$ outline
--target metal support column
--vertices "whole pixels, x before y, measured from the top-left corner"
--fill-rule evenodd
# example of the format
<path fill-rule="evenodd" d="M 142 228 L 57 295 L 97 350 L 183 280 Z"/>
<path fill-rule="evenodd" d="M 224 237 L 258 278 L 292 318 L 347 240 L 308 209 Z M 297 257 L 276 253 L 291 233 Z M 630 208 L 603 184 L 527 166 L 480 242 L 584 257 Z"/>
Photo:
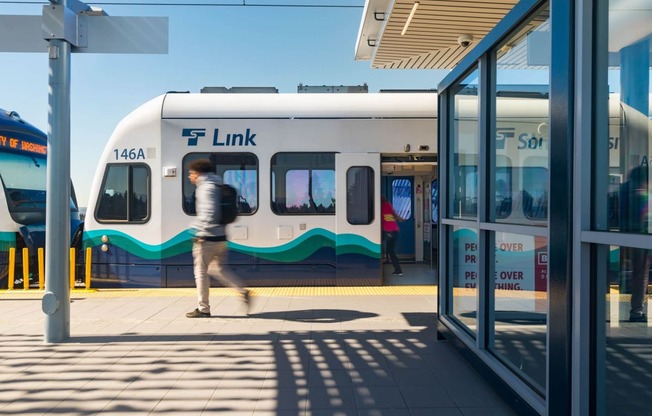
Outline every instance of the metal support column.
<path fill-rule="evenodd" d="M 64 40 L 57 39 L 49 41 L 49 94 L 48 139 L 46 234 L 46 256 L 45 260 L 46 293 L 43 299 L 43 310 L 46 314 L 44 341 L 48 343 L 54 343 L 66 340 L 70 335 L 70 287 L 68 278 L 70 269 L 68 250 L 70 239 L 70 93 L 70 71 L 71 45 Z"/>

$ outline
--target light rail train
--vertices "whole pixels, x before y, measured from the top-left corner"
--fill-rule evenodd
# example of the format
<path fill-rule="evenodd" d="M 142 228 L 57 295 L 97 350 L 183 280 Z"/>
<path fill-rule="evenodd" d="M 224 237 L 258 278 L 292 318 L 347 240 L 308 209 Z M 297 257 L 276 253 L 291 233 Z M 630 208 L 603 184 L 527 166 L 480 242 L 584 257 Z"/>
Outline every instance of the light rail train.
<path fill-rule="evenodd" d="M 23 265 L 22 248 L 28 248 L 30 285 L 37 284 L 37 249 L 45 247 L 46 189 L 47 147 L 47 137 L 43 132 L 24 120 L 15 112 L 0 109 L 0 181 L 2 188 L 0 195 L 0 288 L 8 288 L 9 253 L 12 248 L 16 250 L 15 261 L 15 284 L 23 284 Z M 81 234 L 82 226 L 73 187 L 71 183 L 71 246 L 81 247 Z"/>
<path fill-rule="evenodd" d="M 194 285 L 189 227 L 194 213 L 193 186 L 187 178 L 187 164 L 196 158 L 207 158 L 215 163 L 215 171 L 238 190 L 240 201 L 238 220 L 228 226 L 230 257 L 228 266 L 251 286 L 380 285 L 386 280 L 380 228 L 380 195 L 385 194 L 403 218 L 398 255 L 403 261 L 433 269 L 436 257 L 437 195 L 437 94 L 432 92 L 414 93 L 346 94 L 216 94 L 168 93 L 151 100 L 125 117 L 113 132 L 102 155 L 94 179 L 84 227 L 84 247 L 92 248 L 92 286 L 97 287 L 190 287 Z M 537 99 L 500 98 L 497 121 L 496 221 L 527 225 L 543 225 L 547 218 L 548 196 L 548 107 L 547 95 Z M 457 160 L 448 163 L 459 172 L 453 210 L 460 219 L 477 213 L 477 152 L 466 138 L 477 134 L 477 123 L 469 115 L 478 109 L 461 107 L 456 125 L 458 129 Z M 496 243 L 526 249 L 529 257 L 544 258 L 545 243 L 506 239 Z M 526 271 L 526 278 L 534 282 L 534 270 L 546 269 L 533 261 Z M 613 128 L 616 139 L 620 117 L 616 108 Z M 460 252 L 459 256 L 472 256 L 472 252 Z"/>
<path fill-rule="evenodd" d="M 424 221 L 430 226 L 429 214 L 424 215 L 424 190 L 435 177 L 436 117 L 437 95 L 432 93 L 392 94 L 205 94 L 169 93 L 156 98 L 132 112 L 117 127 L 105 148 L 95 177 L 85 221 L 84 246 L 93 248 L 92 286 L 138 286 L 165 287 L 194 286 L 189 225 L 194 214 L 193 186 L 187 178 L 187 165 L 192 159 L 207 158 L 215 163 L 217 173 L 238 190 L 240 214 L 236 221 L 228 226 L 230 254 L 229 266 L 250 285 L 335 285 L 382 284 L 380 216 L 380 193 L 387 192 L 407 220 L 401 224 L 405 231 L 399 254 L 412 262 L 424 261 Z"/>

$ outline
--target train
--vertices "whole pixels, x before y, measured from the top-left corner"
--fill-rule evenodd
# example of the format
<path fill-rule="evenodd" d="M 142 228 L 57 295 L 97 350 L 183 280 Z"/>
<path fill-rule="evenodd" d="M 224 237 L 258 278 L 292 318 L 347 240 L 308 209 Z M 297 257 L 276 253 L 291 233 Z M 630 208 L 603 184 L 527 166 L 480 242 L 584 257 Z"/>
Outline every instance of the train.
<path fill-rule="evenodd" d="M 230 254 L 227 266 L 250 286 L 383 285 L 389 275 L 380 232 L 380 196 L 386 195 L 404 221 L 400 222 L 401 236 L 397 252 L 401 261 L 432 271 L 436 268 L 438 215 L 437 94 L 433 91 L 354 94 L 289 94 L 267 93 L 235 94 L 170 92 L 154 98 L 128 114 L 115 128 L 101 156 L 93 181 L 84 225 L 83 247 L 92 249 L 92 285 L 96 287 L 193 287 L 190 223 L 194 214 L 193 186 L 187 178 L 187 163 L 202 157 L 212 161 L 218 174 L 239 192 L 239 216 L 228 228 Z M 491 210 L 495 221 L 522 225 L 545 226 L 548 212 L 548 101 L 546 93 L 524 98 L 522 94 L 504 94 L 497 99 L 495 204 Z M 456 158 L 448 163 L 456 172 L 456 187 L 450 213 L 455 219 L 472 219 L 477 211 L 478 164 L 472 138 L 477 134 L 477 97 L 463 97 L 456 115 Z M 521 259 L 521 270 L 504 270 L 506 276 L 525 276 L 517 285 L 524 290 L 546 290 L 546 238 L 499 233 L 495 244 Z M 454 234 L 460 245 L 456 287 L 473 287 L 473 233 L 463 226 Z M 618 140 L 625 115 L 617 96 L 610 109 L 610 150 L 614 187 L 619 183 Z"/>
<path fill-rule="evenodd" d="M 15 285 L 38 286 L 38 262 L 37 258 L 38 248 L 45 248 L 46 188 L 47 152 L 47 137 L 45 133 L 21 118 L 17 112 L 0 109 L 0 181 L 2 188 L 0 195 L 0 288 L 7 288 L 9 284 L 8 275 L 11 249 L 15 249 Z M 78 204 L 71 181 L 70 219 L 71 238 L 70 243 L 71 247 L 81 248 L 83 223 L 80 218 Z M 21 270 L 28 270 L 28 282 L 23 282 L 24 274 Z M 28 255 L 24 258 L 22 254 L 26 247 Z"/>

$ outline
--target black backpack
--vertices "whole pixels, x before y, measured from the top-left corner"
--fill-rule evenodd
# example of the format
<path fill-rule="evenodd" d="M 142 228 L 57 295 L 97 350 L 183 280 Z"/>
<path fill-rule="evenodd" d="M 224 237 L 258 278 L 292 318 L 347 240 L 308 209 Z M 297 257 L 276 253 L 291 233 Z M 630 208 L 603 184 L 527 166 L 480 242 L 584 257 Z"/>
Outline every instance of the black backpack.
<path fill-rule="evenodd" d="M 227 184 L 217 185 L 220 192 L 219 198 L 221 211 L 221 217 L 218 222 L 222 225 L 230 224 L 236 219 L 238 211 L 238 196 L 235 188 Z"/>

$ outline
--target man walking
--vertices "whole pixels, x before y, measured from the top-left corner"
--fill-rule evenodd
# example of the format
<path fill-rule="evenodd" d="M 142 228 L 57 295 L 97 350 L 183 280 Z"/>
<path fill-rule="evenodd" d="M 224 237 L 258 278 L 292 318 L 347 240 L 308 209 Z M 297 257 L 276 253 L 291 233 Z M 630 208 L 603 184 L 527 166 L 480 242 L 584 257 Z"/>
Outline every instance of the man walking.
<path fill-rule="evenodd" d="M 223 285 L 235 288 L 240 292 L 248 312 L 250 297 L 250 291 L 244 287 L 240 279 L 222 267 L 227 255 L 227 242 L 225 226 L 220 224 L 221 212 L 219 201 L 220 195 L 219 185 L 223 184 L 222 178 L 216 174 L 212 163 L 207 159 L 198 159 L 190 162 L 188 178 L 196 187 L 195 194 L 196 217 L 191 226 L 193 234 L 193 248 L 194 275 L 197 289 L 198 301 L 198 307 L 185 315 L 189 318 L 206 318 L 211 316 L 209 301 L 210 276 L 215 276 Z"/>

